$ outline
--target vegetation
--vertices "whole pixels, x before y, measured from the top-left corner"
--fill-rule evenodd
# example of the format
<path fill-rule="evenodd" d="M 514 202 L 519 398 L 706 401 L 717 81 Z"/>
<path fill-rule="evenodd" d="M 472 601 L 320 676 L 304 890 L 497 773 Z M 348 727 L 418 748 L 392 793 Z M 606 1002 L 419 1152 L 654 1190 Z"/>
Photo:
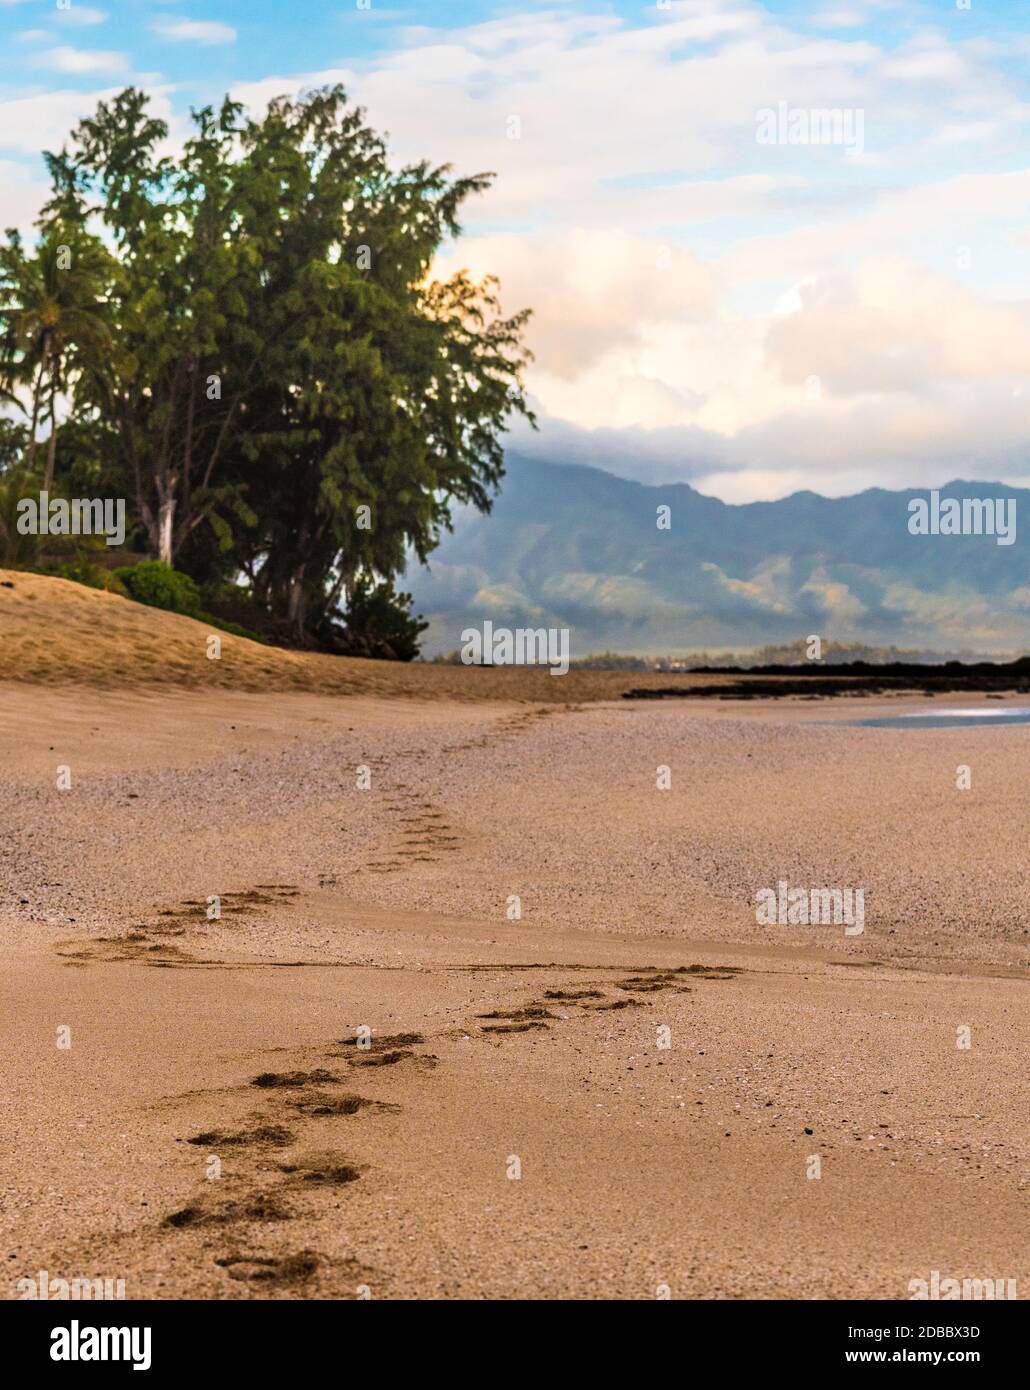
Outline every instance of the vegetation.
<path fill-rule="evenodd" d="M 176 571 L 163 562 L 148 560 L 134 566 L 124 567 L 116 571 L 116 576 L 123 585 L 130 597 L 151 606 L 184 614 L 193 614 L 200 608 L 200 595 L 196 585 L 190 577 Z"/>
<path fill-rule="evenodd" d="M 134 565 L 118 568 L 112 577 L 118 591 L 146 605 L 190 616 L 230 632 L 258 641 L 265 640 L 260 635 L 204 610 L 200 590 L 190 577 L 175 570 L 160 561 L 146 560 Z M 101 582 L 93 586 L 107 588 L 112 586 Z"/>
<path fill-rule="evenodd" d="M 418 653 L 419 635 L 429 626 L 423 619 L 410 616 L 411 594 L 396 594 L 391 580 L 376 584 L 366 575 L 360 575 L 354 586 L 347 609 L 347 646 L 356 648 L 368 656 L 387 656 L 406 661 L 413 659 Z"/>
<path fill-rule="evenodd" d="M 490 185 L 491 175 L 453 177 L 449 166 L 390 166 L 384 144 L 338 86 L 296 100 L 278 99 L 256 120 L 231 100 L 193 112 L 193 131 L 177 157 L 162 153 L 167 131 L 138 90 L 127 88 L 81 123 L 60 153 L 46 155 L 53 187 L 31 249 L 11 230 L 0 250 L 0 394 L 24 414 L 21 451 L 0 436 L 0 537 L 8 564 L 26 562 L 7 538 L 8 501 L 27 481 L 128 499 L 131 546 L 164 570 L 118 571 L 129 593 L 173 607 L 216 590 L 227 607 L 243 607 L 261 629 L 296 644 L 340 643 L 360 632 L 367 646 L 411 659 L 422 627 L 393 585 L 411 553 L 423 561 L 438 543 L 456 501 L 488 511 L 503 474 L 502 434 L 515 413 L 531 419 L 522 388 L 526 311 L 503 317 L 492 278 L 477 285 L 463 272 L 443 282 L 432 277 L 433 258 L 445 239 L 458 237 L 461 204 Z M 45 461 L 36 441 L 46 427 Z"/>
<path fill-rule="evenodd" d="M 104 590 L 125 597 L 130 597 L 129 591 L 117 574 L 90 561 L 86 555 L 81 554 L 72 562 L 61 565 L 57 570 L 58 577 L 65 578 L 88 587 Z"/>
<path fill-rule="evenodd" d="M 767 645 L 753 651 L 741 653 L 697 651 L 678 655 L 637 656 L 608 651 L 572 660 L 569 667 L 578 670 L 685 673 L 707 668 L 716 670 L 741 669 L 777 665 L 796 666 L 808 669 L 820 665 L 865 663 L 873 665 L 885 665 L 898 662 L 905 664 L 939 664 L 949 660 L 966 662 L 979 660 L 976 653 L 966 650 L 959 652 L 936 652 L 930 649 L 905 649 L 829 640 L 823 643 L 821 661 L 815 662 L 807 657 L 808 642 L 803 638 L 791 643 Z M 431 658 L 435 664 L 462 665 L 461 651 L 457 649 Z"/>

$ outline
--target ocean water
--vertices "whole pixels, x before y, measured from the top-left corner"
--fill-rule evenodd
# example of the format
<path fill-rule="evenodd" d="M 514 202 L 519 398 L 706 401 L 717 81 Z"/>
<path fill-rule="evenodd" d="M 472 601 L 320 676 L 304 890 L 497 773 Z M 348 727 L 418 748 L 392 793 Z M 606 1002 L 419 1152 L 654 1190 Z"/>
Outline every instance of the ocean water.
<path fill-rule="evenodd" d="M 1030 707 L 1010 707 L 991 709 L 979 707 L 968 709 L 938 709 L 908 713 L 903 715 L 845 721 L 849 726 L 858 727 L 897 728 L 918 729 L 960 727 L 975 727 L 986 728 L 1019 724 L 1030 724 Z"/>

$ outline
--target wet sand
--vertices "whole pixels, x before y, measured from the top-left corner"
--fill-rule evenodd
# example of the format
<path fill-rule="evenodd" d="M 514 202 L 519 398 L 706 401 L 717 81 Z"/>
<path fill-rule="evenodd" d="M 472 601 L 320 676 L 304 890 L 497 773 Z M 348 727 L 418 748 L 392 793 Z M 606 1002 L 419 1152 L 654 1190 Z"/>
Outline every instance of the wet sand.
<path fill-rule="evenodd" d="M 127 1296 L 179 1298 L 655 1298 L 666 1285 L 674 1298 L 908 1298 L 908 1281 L 930 1275 L 1009 1278 L 1030 1289 L 1027 1249 L 1028 738 L 1027 729 L 905 731 L 836 727 L 852 703 L 558 704 L 148 688 L 7 683 L 0 687 L 4 814 L 2 941 L 5 1152 L 0 1167 L 6 1298 L 25 1275 L 124 1277 Z M 778 881 L 864 886 L 866 929 L 757 925 L 753 893 Z M 972 767 L 971 790 L 955 788 L 958 765 Z M 71 788 L 56 789 L 57 766 L 70 768 Z"/>

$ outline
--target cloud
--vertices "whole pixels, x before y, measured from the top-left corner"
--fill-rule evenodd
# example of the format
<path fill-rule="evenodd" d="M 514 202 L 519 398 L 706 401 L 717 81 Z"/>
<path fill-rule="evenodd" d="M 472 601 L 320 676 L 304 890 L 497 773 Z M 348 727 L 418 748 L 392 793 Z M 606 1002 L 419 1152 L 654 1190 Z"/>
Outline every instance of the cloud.
<path fill-rule="evenodd" d="M 854 199 L 809 201 L 795 227 L 771 233 L 759 228 L 734 243 L 720 259 L 725 274 L 736 282 L 780 277 L 792 280 L 827 272 L 858 258 L 881 254 L 908 255 L 917 260 L 945 237 L 946 254 L 956 272 L 965 264 L 973 274 L 986 269 L 988 260 L 1001 260 L 999 240 L 1027 226 L 1026 204 L 1030 199 L 1030 167 L 1017 167 L 995 172 L 947 172 L 929 180 L 924 169 L 897 186 L 856 187 Z M 790 189 L 787 196 L 797 197 L 797 189 Z"/>
<path fill-rule="evenodd" d="M 49 191 L 48 186 L 37 174 L 37 170 L 12 160 L 0 159 L 0 227 L 17 227 L 28 238 L 32 232 L 32 225 L 39 206 Z"/>
<path fill-rule="evenodd" d="M 216 44 L 236 41 L 237 31 L 232 26 L 216 21 L 178 20 L 169 18 L 156 21 L 153 28 L 160 36 L 169 40 L 195 42 L 203 44 Z"/>
<path fill-rule="evenodd" d="M 647 483 L 690 482 L 701 491 L 729 502 L 772 500 L 806 488 L 831 496 L 849 495 L 878 484 L 887 488 L 932 487 L 955 478 L 987 480 L 1030 487 L 1030 464 L 1024 446 L 1030 431 L 1030 393 L 1005 383 L 979 381 L 972 386 L 962 382 L 944 383 L 934 397 L 923 400 L 903 394 L 808 397 L 800 390 L 796 402 L 730 432 L 718 432 L 697 423 L 698 410 L 677 422 L 657 428 L 626 424 L 609 402 L 605 414 L 612 423 L 597 427 L 573 422 L 532 397 L 541 423 L 537 433 L 516 425 L 511 436 L 512 449 L 555 461 L 588 464 Z M 762 391 L 761 373 L 755 377 L 756 394 Z"/>
<path fill-rule="evenodd" d="M 866 22 L 868 16 L 859 9 L 841 9 L 820 12 L 814 15 L 811 22 L 817 27 L 830 28 L 850 28 L 857 27 Z"/>
<path fill-rule="evenodd" d="M 850 626 L 859 623 L 866 613 L 866 607 L 846 584 L 830 579 L 823 568 L 819 566 L 799 589 L 799 595 L 807 594 L 813 596 L 820 611 L 829 620 L 833 621 L 836 632 L 850 630 Z"/>
<path fill-rule="evenodd" d="M 909 582 L 901 580 L 887 585 L 881 600 L 884 609 L 898 616 L 908 630 L 933 630 L 939 640 L 950 641 L 957 645 L 1000 646 L 1013 641 L 1013 630 L 1009 615 L 1001 611 L 996 601 L 975 594 L 967 595 L 952 591 L 940 594 L 921 591 Z"/>
<path fill-rule="evenodd" d="M 1013 384 L 1030 373 L 1030 311 L 1023 305 L 992 303 L 941 275 L 902 261 L 865 263 L 855 276 L 825 277 L 799 290 L 800 309 L 772 324 L 766 342 L 766 361 L 786 381 L 803 382 L 816 377 L 821 387 L 839 394 L 859 395 L 863 393 L 937 395 L 944 381 L 1013 376 Z"/>
<path fill-rule="evenodd" d="M 906 82 L 923 82 L 932 83 L 964 77 L 967 69 L 966 60 L 961 52 L 942 37 L 936 35 L 917 39 L 900 47 L 883 65 L 883 75 L 888 79 L 899 79 Z"/>
<path fill-rule="evenodd" d="M 32 62 L 34 66 L 61 73 L 78 75 L 99 72 L 117 72 L 125 70 L 129 65 L 125 53 L 108 50 L 82 50 L 67 46 L 58 46 L 46 50 L 34 56 Z"/>
<path fill-rule="evenodd" d="M 75 4 L 70 4 L 67 9 L 56 9 L 56 16 L 60 23 L 81 27 L 93 26 L 105 22 L 110 16 L 104 11 L 79 4 L 76 0 Z"/>
<path fill-rule="evenodd" d="M 11 150 L 35 155 L 42 149 L 59 149 L 66 141 L 71 130 L 85 117 L 92 114 L 100 101 L 110 101 L 120 88 L 112 86 L 84 91 L 58 89 L 0 102 L 0 150 Z M 153 115 L 167 121 L 172 118 L 168 93 L 160 90 L 150 92 L 150 108 Z M 31 212 L 38 212 L 38 204 Z"/>
<path fill-rule="evenodd" d="M 549 237 L 487 236 L 468 239 L 439 259 L 433 274 L 444 277 L 458 268 L 466 268 L 477 278 L 492 272 L 501 275 L 504 307 L 509 311 L 530 304 L 534 312 L 529 336 L 541 370 L 570 382 L 616 347 L 641 344 L 647 324 L 705 320 L 711 315 L 720 293 L 716 275 L 688 251 L 619 231 L 575 229 Z"/>
<path fill-rule="evenodd" d="M 873 483 L 927 485 L 958 475 L 1026 481 L 1023 442 L 1030 427 L 1030 329 L 1024 284 L 1030 179 L 1027 84 L 1014 58 L 1030 41 L 978 34 L 974 26 L 931 27 L 914 7 L 885 0 L 823 0 L 800 13 L 750 0 L 678 0 L 666 11 L 647 6 L 631 19 L 598 2 L 593 13 L 563 7 L 504 13 L 485 22 L 395 29 L 387 46 L 372 55 L 328 61 L 325 69 L 236 83 L 231 94 L 259 109 L 271 96 L 340 81 L 389 137 L 394 159 L 451 163 L 459 173 L 496 170 L 494 188 L 465 206 L 466 237 L 442 250 L 437 269 L 499 274 L 505 310 L 533 307 L 527 339 L 536 356 L 527 381 L 545 428 L 531 446 L 656 480 L 683 477 L 730 500 L 778 496 L 805 486 L 839 495 Z M 795 108 L 854 108 L 865 113 L 865 151 L 859 156 L 831 147 L 758 146 L 755 111 L 783 100 Z M 0 105 L 0 149 L 53 148 L 95 99 L 64 94 Z M 167 16 L 154 25 L 168 41 L 222 43 L 236 37 L 229 24 Z M 74 55 L 63 71 L 91 71 L 97 55 Z"/>
<path fill-rule="evenodd" d="M 701 562 L 700 569 L 714 585 L 716 592 L 733 600 L 732 609 L 742 613 L 750 609 L 783 615 L 792 612 L 792 604 L 790 596 L 791 560 L 789 556 L 780 555 L 771 557 L 747 580 L 740 580 L 727 575 L 718 565 L 710 561 Z"/>
<path fill-rule="evenodd" d="M 725 497 L 776 496 L 804 486 L 846 493 L 874 481 L 926 483 L 959 473 L 1025 477 L 1019 440 L 1027 425 L 1027 397 L 1019 393 L 1029 348 L 1023 269 L 1030 183 L 1022 139 L 1030 109 L 998 46 L 920 29 L 888 44 L 854 22 L 886 8 L 863 0 L 816 12 L 847 32 L 818 34 L 749 0 L 687 0 L 635 27 L 612 14 L 513 13 L 481 24 L 405 31 L 399 47 L 347 68 L 244 85 L 233 94 L 259 105 L 274 94 L 339 79 L 387 130 L 397 158 L 450 161 L 462 172 L 495 169 L 496 185 L 464 210 L 467 235 L 438 266 L 499 274 L 505 309 L 534 308 L 527 339 L 537 358 L 527 378 L 544 423 L 541 448 L 610 449 L 630 476 L 695 477 Z M 833 148 L 757 146 L 754 112 L 781 99 L 800 107 L 855 107 L 866 116 L 866 153 L 852 158 Z"/>

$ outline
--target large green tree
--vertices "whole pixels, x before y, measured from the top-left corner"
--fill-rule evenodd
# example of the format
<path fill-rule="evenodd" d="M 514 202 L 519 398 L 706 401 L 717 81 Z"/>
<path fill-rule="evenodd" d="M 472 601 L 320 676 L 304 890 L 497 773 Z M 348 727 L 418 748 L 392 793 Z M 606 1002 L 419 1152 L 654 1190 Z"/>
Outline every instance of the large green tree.
<path fill-rule="evenodd" d="M 112 426 L 117 455 L 108 465 L 125 479 L 148 535 L 152 554 L 171 565 L 189 533 L 220 507 L 233 509 L 232 490 L 217 486 L 216 477 L 252 363 L 241 355 L 247 307 L 247 268 L 254 256 L 233 234 L 233 218 L 220 174 L 231 164 L 233 108 L 227 103 L 219 123 L 208 110 L 197 115 L 196 132 L 176 161 L 157 152 L 168 133 L 165 124 L 148 116 L 145 94 L 129 88 L 80 124 L 66 150 L 48 157 L 55 191 L 43 215 L 87 225 L 99 217 L 114 248 L 117 270 L 110 297 L 115 344 L 105 372 L 87 381 L 79 403 Z M 235 378 L 235 388 L 222 390 L 223 377 Z"/>
<path fill-rule="evenodd" d="M 254 595 L 298 637 L 317 626 L 359 573 L 394 576 L 411 550 L 424 559 L 435 546 L 457 500 L 486 510 L 503 474 L 502 434 L 513 413 L 528 415 L 521 382 L 526 312 L 503 318 L 493 282 L 475 284 L 463 273 L 442 284 L 432 278 L 432 260 L 445 239 L 458 237 L 460 205 L 489 185 L 490 175 L 455 178 L 448 167 L 391 167 L 384 144 L 338 86 L 272 104 L 254 119 L 230 101 L 193 113 L 194 132 L 177 157 L 161 153 L 168 132 L 136 89 L 125 90 L 79 126 L 62 153 L 48 156 L 54 188 L 43 222 L 87 228 L 99 216 L 118 265 L 107 292 L 113 343 L 104 372 L 82 375 L 76 406 L 109 423 L 117 454 L 108 467 L 129 479 L 153 556 L 188 567 L 211 563 L 212 551 L 249 576 Z"/>

